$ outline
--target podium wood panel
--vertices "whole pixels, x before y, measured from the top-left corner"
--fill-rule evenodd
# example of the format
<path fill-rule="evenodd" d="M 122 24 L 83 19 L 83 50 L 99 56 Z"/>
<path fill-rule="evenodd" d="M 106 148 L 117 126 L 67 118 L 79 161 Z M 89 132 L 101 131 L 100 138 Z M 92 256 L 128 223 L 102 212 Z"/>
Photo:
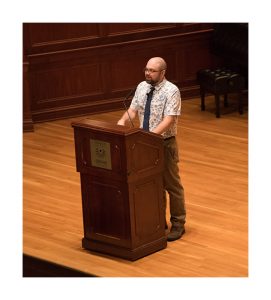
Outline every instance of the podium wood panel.
<path fill-rule="evenodd" d="M 182 239 L 168 244 L 166 248 L 133 262 L 103 254 L 95 255 L 81 247 L 81 239 L 83 235 L 82 209 L 80 183 L 80 175 L 76 171 L 73 138 L 72 121 L 78 121 L 83 117 L 36 124 L 35 132 L 24 133 L 23 140 L 23 250 L 26 254 L 97 276 L 118 277 L 248 277 L 248 114 L 246 108 L 243 115 L 239 115 L 237 109 L 231 110 L 236 101 L 230 99 L 221 119 L 217 121 L 213 113 L 215 109 L 213 97 L 207 97 L 208 111 L 200 112 L 200 99 L 183 101 L 181 118 L 178 124 L 178 135 L 177 139 L 181 156 L 180 171 L 185 190 L 187 209 L 187 217 L 186 232 Z M 105 122 L 116 122 L 124 111 L 95 115 Z M 169 222 L 169 214 L 167 209 L 167 219 Z"/>
<path fill-rule="evenodd" d="M 165 213 L 163 201 L 163 183 L 164 153 L 163 138 L 159 135 L 147 132 L 141 129 L 117 125 L 113 123 L 86 118 L 78 122 L 73 122 L 77 171 L 80 172 L 82 197 L 84 232 L 82 244 L 85 249 L 118 256 L 126 259 L 135 260 L 159 250 L 165 248 L 167 244 L 165 230 Z"/>

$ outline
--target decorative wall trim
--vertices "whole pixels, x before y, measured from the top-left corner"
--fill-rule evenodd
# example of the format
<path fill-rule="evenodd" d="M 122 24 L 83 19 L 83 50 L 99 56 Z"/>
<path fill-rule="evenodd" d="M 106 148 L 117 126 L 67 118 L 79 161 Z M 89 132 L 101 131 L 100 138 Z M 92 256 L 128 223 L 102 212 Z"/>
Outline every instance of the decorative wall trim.
<path fill-rule="evenodd" d="M 29 93 L 24 93 L 24 103 L 30 101 L 28 109 L 28 115 L 24 115 L 24 125 L 28 128 L 27 124 L 32 118 L 34 123 L 75 116 L 115 110 L 123 108 L 122 100 L 129 91 L 144 79 L 143 68 L 150 57 L 157 56 L 163 56 L 168 64 L 167 79 L 179 86 L 183 99 L 197 96 L 199 92 L 196 77 L 197 69 L 212 67 L 213 61 L 209 49 L 209 42 L 213 31 L 212 24 L 198 23 L 156 23 L 152 24 L 144 23 L 115 23 L 58 24 L 35 24 L 27 23 L 23 25 L 24 33 L 24 57 L 28 63 L 27 72 L 24 72 L 24 79 L 29 87 Z M 51 33 L 50 28 L 56 31 Z"/>

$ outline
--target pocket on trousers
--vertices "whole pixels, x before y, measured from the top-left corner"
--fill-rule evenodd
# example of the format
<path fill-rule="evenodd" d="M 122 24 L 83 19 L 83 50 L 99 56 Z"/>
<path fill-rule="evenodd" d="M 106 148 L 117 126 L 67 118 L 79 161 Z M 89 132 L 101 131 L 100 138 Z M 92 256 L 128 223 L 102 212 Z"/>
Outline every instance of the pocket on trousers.
<path fill-rule="evenodd" d="M 177 163 L 179 162 L 179 158 L 178 149 L 175 148 L 177 147 L 172 147 L 170 144 L 167 148 L 168 153 L 173 161 Z"/>

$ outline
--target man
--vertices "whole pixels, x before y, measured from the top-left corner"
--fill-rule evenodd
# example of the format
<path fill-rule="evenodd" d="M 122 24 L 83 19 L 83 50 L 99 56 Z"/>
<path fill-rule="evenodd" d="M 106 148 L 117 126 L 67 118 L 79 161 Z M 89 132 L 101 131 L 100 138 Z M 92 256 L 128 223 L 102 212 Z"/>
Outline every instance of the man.
<path fill-rule="evenodd" d="M 165 78 L 167 66 L 163 58 L 159 57 L 153 57 L 148 61 L 144 70 L 145 76 L 145 80 L 138 85 L 134 97 L 128 110 L 129 114 L 126 111 L 118 122 L 118 125 L 124 125 L 129 121 L 129 117 L 133 120 L 138 114 L 140 123 L 140 127 L 146 130 L 163 136 L 164 140 L 165 168 L 163 176 L 164 188 L 164 204 L 166 209 L 166 191 L 168 191 L 170 203 L 170 221 L 172 225 L 167 237 L 167 241 L 173 241 L 179 239 L 185 232 L 186 211 L 184 197 L 184 190 L 180 180 L 178 164 L 179 160 L 178 153 L 178 148 L 175 137 L 177 133 L 177 121 L 181 108 L 181 99 L 179 89 Z"/>

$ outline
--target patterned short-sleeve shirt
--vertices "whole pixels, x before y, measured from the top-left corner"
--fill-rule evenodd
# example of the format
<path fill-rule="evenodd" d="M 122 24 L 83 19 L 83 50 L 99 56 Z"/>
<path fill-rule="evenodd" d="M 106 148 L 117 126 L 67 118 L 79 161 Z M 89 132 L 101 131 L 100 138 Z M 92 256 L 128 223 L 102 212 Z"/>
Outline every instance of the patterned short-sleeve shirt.
<path fill-rule="evenodd" d="M 159 85 L 155 86 L 151 103 L 151 110 L 149 122 L 149 128 L 152 132 L 161 122 L 165 116 L 176 116 L 175 120 L 172 126 L 165 132 L 161 135 L 165 138 L 177 135 L 177 116 L 179 116 L 181 112 L 181 99 L 180 92 L 177 86 L 170 82 L 164 79 Z M 151 85 L 144 81 L 138 85 L 130 106 L 132 109 L 137 111 L 139 116 L 140 125 L 141 129 L 143 127 L 144 111 L 145 106 L 147 98 L 147 93 L 150 91 Z"/>

